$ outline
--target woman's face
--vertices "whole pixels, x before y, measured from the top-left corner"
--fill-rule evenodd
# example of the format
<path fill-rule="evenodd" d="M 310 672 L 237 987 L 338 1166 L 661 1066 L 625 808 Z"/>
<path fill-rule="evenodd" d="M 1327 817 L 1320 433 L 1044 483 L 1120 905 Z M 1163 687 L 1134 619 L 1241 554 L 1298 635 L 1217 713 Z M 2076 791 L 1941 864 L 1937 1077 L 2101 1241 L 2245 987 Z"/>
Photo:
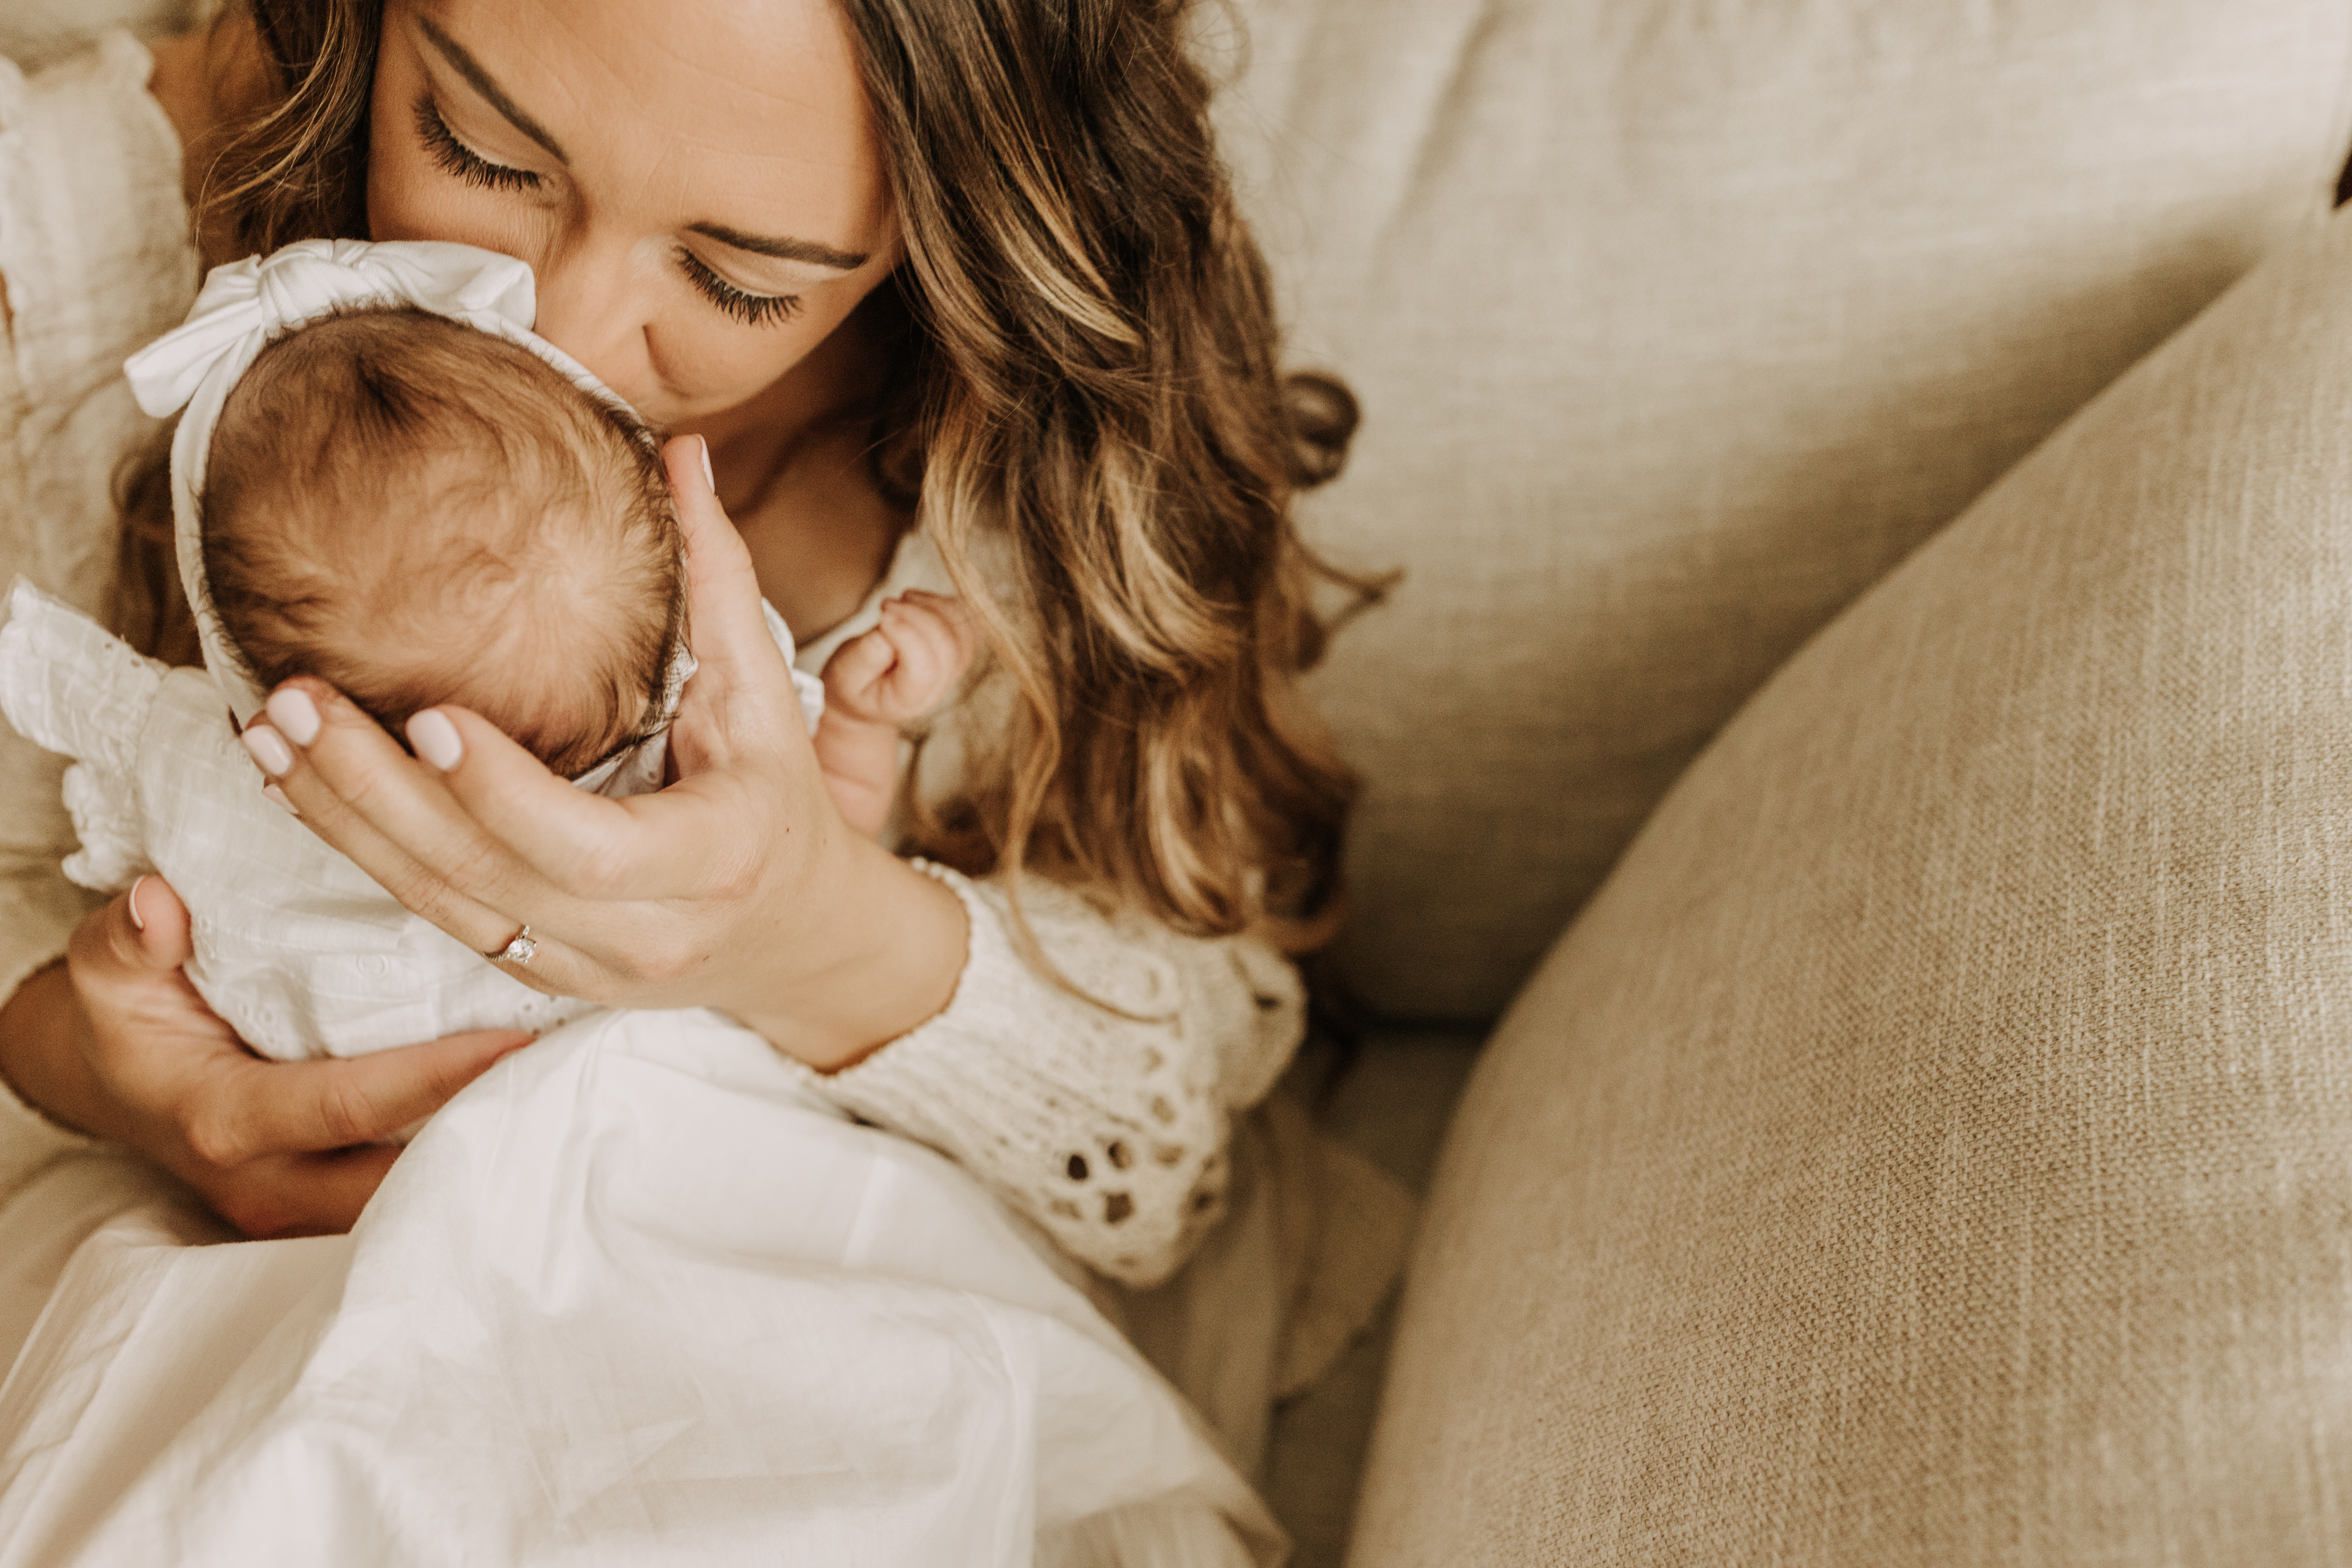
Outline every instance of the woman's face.
<path fill-rule="evenodd" d="M 689 427 L 742 405 L 780 381 L 891 270 L 900 252 L 887 183 L 852 41 L 833 0 L 393 0 L 386 5 L 372 113 L 367 200 L 373 238 L 460 241 L 526 260 L 537 275 L 539 331 L 587 366 L 658 426 Z"/>

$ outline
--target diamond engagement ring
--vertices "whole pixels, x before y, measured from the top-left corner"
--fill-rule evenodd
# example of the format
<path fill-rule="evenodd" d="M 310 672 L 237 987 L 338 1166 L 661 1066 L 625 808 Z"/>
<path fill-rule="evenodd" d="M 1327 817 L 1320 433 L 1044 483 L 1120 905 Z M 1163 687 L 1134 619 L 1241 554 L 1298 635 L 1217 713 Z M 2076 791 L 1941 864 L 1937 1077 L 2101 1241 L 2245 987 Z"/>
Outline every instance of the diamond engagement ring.
<path fill-rule="evenodd" d="M 485 951 L 483 956 L 494 963 L 511 962 L 520 964 L 527 964 L 535 953 L 538 945 L 531 936 L 530 927 L 526 922 L 512 939 L 500 949 Z"/>

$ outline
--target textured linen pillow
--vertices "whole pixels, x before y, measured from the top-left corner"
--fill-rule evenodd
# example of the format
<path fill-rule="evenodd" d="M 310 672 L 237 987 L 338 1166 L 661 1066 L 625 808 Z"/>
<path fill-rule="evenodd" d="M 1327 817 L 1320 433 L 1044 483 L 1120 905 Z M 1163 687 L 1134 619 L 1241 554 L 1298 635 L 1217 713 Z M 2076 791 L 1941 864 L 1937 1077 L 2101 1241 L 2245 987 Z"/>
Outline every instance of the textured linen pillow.
<path fill-rule="evenodd" d="M 1297 324 L 1293 360 L 1338 369 L 1363 397 L 1367 418 L 1349 472 L 1308 511 L 1313 536 L 1344 563 L 1408 571 L 1392 605 L 1348 631 L 1318 694 L 1370 783 L 1354 837 L 1350 966 L 1371 1001 L 1397 1015 L 1493 1017 L 1700 745 L 1806 637 L 2275 244 L 2320 222 L 2347 144 L 2352 9 L 2335 0 L 2079 0 L 2039 6 L 1849 0 L 1241 0 L 1244 37 L 1206 41 L 1234 83 L 1220 108 L 1223 140 Z"/>
<path fill-rule="evenodd" d="M 1360 1516 L 1358 1568 L 1475 1563 L 2340 1564 L 2352 1533 L 2352 222 L 2343 218 L 2273 259 L 2103 396 L 1790 661 L 1692 768 L 1505 1020 L 1451 1128 L 1414 1265 Z"/>

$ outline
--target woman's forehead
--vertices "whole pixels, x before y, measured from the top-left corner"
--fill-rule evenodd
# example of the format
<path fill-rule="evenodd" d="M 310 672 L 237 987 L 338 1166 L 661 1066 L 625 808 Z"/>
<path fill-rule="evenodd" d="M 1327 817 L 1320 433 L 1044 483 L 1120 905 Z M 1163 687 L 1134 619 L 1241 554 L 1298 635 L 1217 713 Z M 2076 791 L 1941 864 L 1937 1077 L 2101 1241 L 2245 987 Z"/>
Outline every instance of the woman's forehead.
<path fill-rule="evenodd" d="M 393 26 L 409 30 L 430 67 L 458 78 L 577 171 L 592 198 L 684 203 L 699 216 L 750 233 L 789 235 L 850 249 L 866 248 L 887 216 L 887 183 L 855 44 L 835 0 L 398 0 L 387 12 Z"/>

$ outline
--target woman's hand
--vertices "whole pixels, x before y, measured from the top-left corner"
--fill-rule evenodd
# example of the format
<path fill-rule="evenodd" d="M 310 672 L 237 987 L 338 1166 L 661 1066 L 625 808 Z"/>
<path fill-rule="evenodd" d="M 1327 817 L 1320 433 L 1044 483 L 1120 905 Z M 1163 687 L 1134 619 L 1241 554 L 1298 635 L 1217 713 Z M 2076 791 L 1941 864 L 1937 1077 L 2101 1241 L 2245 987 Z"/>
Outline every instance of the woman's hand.
<path fill-rule="evenodd" d="M 545 991 L 630 1006 L 708 1005 L 730 1012 L 813 1067 L 838 1068 L 943 1008 L 964 963 L 964 914 L 951 892 L 845 827 L 824 789 L 784 660 L 766 629 L 751 559 L 713 494 L 701 440 L 673 439 L 664 451 L 686 541 L 689 627 L 698 666 L 669 735 L 677 782 L 657 794 L 614 801 L 572 788 L 473 711 L 448 704 L 415 714 L 408 725 L 411 758 L 363 712 L 322 682 L 302 678 L 278 689 L 247 744 L 315 833 L 359 864 L 411 910 L 485 954 L 499 952 L 527 924 L 537 948 L 527 963 L 505 962 L 505 971 Z"/>
<path fill-rule="evenodd" d="M 186 908 L 162 879 L 151 877 L 83 920 L 71 940 L 67 963 L 28 978 L 0 1013 L 0 1068 L 23 1098 L 61 1121 L 133 1148 L 191 1184 L 236 1228 L 256 1237 L 339 1232 L 350 1227 L 398 1153 L 379 1141 L 434 1111 L 502 1055 L 531 1038 L 520 1031 L 478 1032 L 347 1060 L 280 1063 L 257 1058 L 207 1006 L 181 971 L 192 952 Z"/>

